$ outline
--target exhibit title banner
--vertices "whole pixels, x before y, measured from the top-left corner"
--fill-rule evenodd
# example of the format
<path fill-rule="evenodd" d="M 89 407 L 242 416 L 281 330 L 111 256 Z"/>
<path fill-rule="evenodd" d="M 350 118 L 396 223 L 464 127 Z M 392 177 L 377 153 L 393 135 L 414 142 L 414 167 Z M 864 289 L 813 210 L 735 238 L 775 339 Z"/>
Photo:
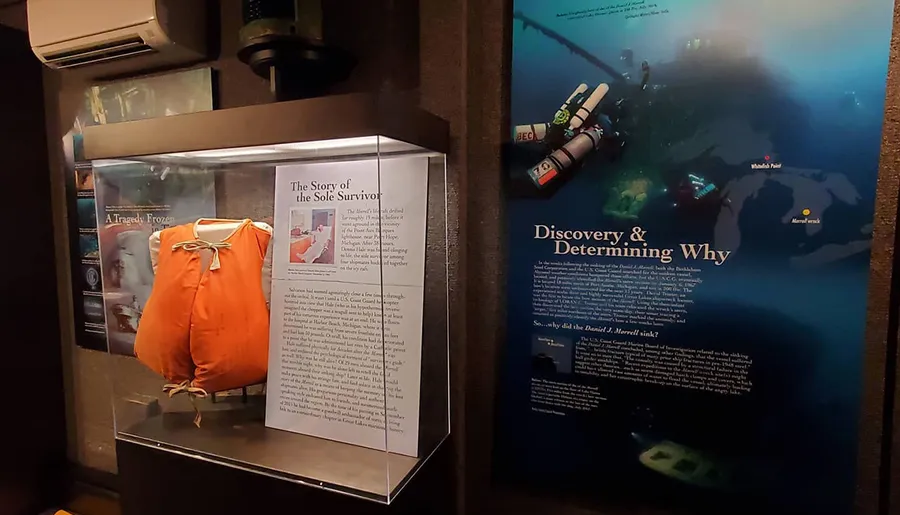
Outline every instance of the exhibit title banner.
<path fill-rule="evenodd" d="M 173 225 L 175 218 L 171 216 L 157 214 L 153 212 L 141 213 L 136 211 L 131 213 L 107 213 L 105 219 L 105 224 L 140 225 L 149 225 L 161 228 L 167 228 Z"/>
<path fill-rule="evenodd" d="M 351 188 L 352 178 L 346 178 L 342 181 L 336 182 L 308 181 L 310 182 L 294 181 L 290 181 L 290 188 L 292 192 L 297 192 L 296 198 L 296 202 L 302 203 L 311 202 L 330 202 L 337 201 L 341 202 L 350 201 L 368 201 L 381 199 L 382 195 L 380 192 L 368 193 L 363 189 L 355 191 Z"/>
<path fill-rule="evenodd" d="M 627 239 L 625 232 L 594 230 L 571 230 L 557 229 L 555 225 L 535 225 L 535 240 L 550 240 L 554 242 L 554 255 L 592 256 L 654 259 L 665 265 L 673 262 L 674 248 L 652 248 L 647 240 L 647 232 L 638 226 L 632 227 Z M 725 250 L 716 250 L 708 243 L 679 243 L 680 254 L 686 260 L 694 260 L 711 261 L 717 266 L 724 264 L 732 252 Z"/>

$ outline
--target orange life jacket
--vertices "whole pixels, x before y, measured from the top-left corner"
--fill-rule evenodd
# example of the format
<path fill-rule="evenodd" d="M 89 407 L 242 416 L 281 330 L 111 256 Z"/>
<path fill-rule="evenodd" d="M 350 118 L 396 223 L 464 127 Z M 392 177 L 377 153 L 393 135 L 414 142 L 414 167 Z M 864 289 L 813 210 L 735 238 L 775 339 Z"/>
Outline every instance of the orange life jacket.
<path fill-rule="evenodd" d="M 226 222 L 221 220 L 200 220 L 196 223 L 172 227 L 161 232 L 157 271 L 152 292 L 142 315 L 135 342 L 135 352 L 138 359 L 173 383 L 189 382 L 190 386 L 211 393 L 265 382 L 268 362 L 269 313 L 261 286 L 261 269 L 271 235 L 253 224 L 250 220 L 245 220 L 224 240 L 212 242 L 198 238 L 197 226 Z M 213 253 L 208 268 L 201 263 L 201 253 Z"/>

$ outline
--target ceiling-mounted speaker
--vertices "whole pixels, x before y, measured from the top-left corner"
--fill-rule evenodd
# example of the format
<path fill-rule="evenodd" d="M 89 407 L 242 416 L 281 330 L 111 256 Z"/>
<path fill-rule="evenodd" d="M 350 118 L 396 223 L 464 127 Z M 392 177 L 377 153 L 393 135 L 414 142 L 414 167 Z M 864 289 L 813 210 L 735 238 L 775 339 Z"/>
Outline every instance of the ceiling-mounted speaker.
<path fill-rule="evenodd" d="M 323 21 L 322 0 L 243 0 L 242 10 L 244 25 L 240 32 L 241 46 L 237 56 L 251 67 L 255 73 L 270 80 L 273 93 L 277 100 L 317 96 L 325 93 L 330 86 L 347 78 L 355 63 L 353 57 L 343 50 L 327 44 L 323 36 Z"/>

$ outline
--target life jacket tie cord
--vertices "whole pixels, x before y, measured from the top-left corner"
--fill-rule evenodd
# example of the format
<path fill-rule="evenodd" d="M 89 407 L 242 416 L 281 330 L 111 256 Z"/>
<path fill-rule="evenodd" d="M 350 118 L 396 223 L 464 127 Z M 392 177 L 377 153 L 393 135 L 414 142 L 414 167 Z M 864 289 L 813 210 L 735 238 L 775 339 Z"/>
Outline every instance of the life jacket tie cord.
<path fill-rule="evenodd" d="M 192 386 L 190 381 L 186 380 L 176 384 L 166 384 L 163 388 L 163 392 L 167 394 L 169 398 L 182 393 L 187 394 L 196 413 L 193 423 L 198 429 L 202 420 L 202 415 L 194 400 L 197 398 L 203 399 L 208 397 L 208 393 L 204 389 Z"/>
<path fill-rule="evenodd" d="M 190 252 L 194 252 L 202 250 L 212 250 L 214 254 L 209 270 L 217 270 L 221 267 L 220 263 L 219 254 L 220 249 L 230 249 L 232 245 L 228 242 L 210 242 L 198 239 L 188 241 L 180 242 L 172 246 L 173 251 L 177 250 L 180 248 Z"/>

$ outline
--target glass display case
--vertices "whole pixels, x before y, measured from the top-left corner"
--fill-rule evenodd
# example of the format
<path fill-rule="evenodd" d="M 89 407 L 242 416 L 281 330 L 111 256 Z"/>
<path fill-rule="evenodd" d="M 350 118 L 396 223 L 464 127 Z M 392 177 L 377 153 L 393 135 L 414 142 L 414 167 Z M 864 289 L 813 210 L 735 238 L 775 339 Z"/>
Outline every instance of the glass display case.
<path fill-rule="evenodd" d="M 364 95 L 349 95 L 168 117 L 86 129 L 85 154 L 93 164 L 98 233 L 83 236 L 82 251 L 99 259 L 100 269 L 84 274 L 101 287 L 110 361 L 117 439 L 389 504 L 449 434 L 447 190 L 446 173 L 447 123 L 398 99 Z"/>

